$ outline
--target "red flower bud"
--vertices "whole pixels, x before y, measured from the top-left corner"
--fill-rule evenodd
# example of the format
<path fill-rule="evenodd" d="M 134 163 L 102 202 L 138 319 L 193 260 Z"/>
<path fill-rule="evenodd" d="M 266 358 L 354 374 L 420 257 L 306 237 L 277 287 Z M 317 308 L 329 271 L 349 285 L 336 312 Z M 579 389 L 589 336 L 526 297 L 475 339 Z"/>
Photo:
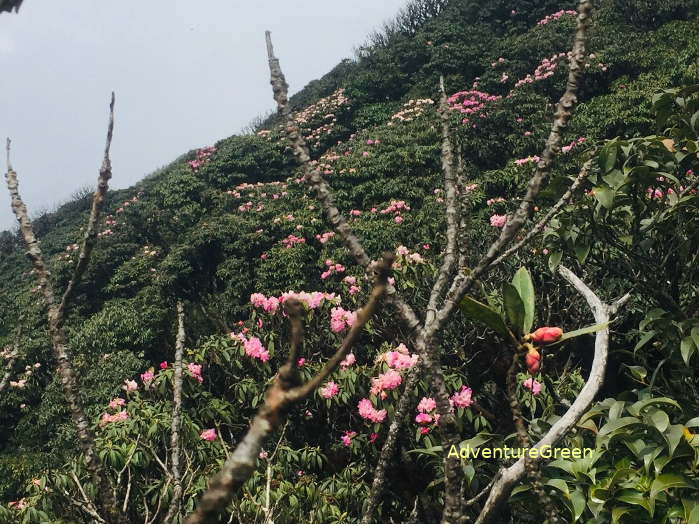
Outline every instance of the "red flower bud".
<path fill-rule="evenodd" d="M 563 334 L 563 329 L 556 327 L 543 327 L 538 329 L 534 332 L 529 335 L 528 339 L 534 342 L 542 344 L 547 344 L 555 342 L 560 339 Z"/>
<path fill-rule="evenodd" d="M 540 368 L 541 364 L 540 360 L 541 356 L 536 349 L 530 349 L 525 356 L 525 362 L 529 373 L 533 375 L 537 374 Z"/>

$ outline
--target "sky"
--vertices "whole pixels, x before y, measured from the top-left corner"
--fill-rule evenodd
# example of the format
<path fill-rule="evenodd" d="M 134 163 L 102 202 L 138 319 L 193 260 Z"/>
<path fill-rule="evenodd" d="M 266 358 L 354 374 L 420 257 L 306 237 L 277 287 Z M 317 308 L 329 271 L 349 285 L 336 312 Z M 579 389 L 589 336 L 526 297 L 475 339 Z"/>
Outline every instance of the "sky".
<path fill-rule="evenodd" d="M 220 0 L 125 0 L 114 2 L 87 0 L 25 0 L 18 14 L 0 14 L 0 171 L 5 172 L 4 137 L 12 138 L 12 163 L 19 176 L 20 191 L 33 216 L 68 200 L 75 191 L 88 185 L 94 187 L 103 154 L 110 92 L 116 91 L 115 128 L 112 150 L 113 177 L 111 188 L 125 188 L 191 149 L 208 145 L 236 133 L 258 116 L 273 108 L 263 33 L 268 28 L 292 93 L 332 69 L 342 58 L 353 57 L 353 49 L 364 42 L 370 32 L 395 15 L 406 0 L 355 0 L 351 3 L 329 0 L 270 0 L 260 1 Z M 0 231 L 15 226 L 4 182 L 0 190 Z"/>

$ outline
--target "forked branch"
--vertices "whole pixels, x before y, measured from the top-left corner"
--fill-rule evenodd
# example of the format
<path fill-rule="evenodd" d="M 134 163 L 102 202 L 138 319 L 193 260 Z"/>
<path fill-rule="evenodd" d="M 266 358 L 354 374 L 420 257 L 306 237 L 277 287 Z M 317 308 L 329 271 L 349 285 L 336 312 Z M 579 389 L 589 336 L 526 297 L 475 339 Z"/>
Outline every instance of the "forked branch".
<path fill-rule="evenodd" d="M 217 522 L 218 515 L 230 502 L 235 494 L 254 472 L 262 445 L 272 432 L 280 427 L 289 409 L 307 397 L 334 371 L 338 368 L 340 363 L 350 351 L 368 321 L 372 318 L 380 300 L 384 296 L 393 259 L 392 254 L 387 254 L 376 266 L 374 286 L 366 305 L 357 312 L 356 319 L 339 348 L 319 373 L 305 383 L 296 386 L 299 380 L 296 368 L 287 363 L 280 370 L 272 385 L 266 394 L 264 403 L 255 416 L 248 431 L 224 465 L 222 469 L 211 481 L 208 489 L 201 498 L 197 510 L 186 519 L 186 524 L 200 524 Z M 292 324 L 292 347 L 298 348 L 301 342 L 303 306 L 297 300 L 288 300 L 285 305 Z"/>

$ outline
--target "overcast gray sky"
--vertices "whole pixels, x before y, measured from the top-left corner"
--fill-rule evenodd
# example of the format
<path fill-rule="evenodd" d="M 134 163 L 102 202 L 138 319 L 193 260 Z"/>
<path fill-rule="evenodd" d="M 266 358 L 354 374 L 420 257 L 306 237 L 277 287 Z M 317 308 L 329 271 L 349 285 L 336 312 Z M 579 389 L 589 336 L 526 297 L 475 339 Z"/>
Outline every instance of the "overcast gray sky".
<path fill-rule="evenodd" d="M 0 139 L 13 138 L 12 162 L 20 177 L 20 190 L 33 215 L 66 200 L 78 188 L 95 184 L 103 148 L 110 90 L 116 90 L 116 122 L 112 153 L 114 188 L 125 188 L 188 150 L 236 133 L 255 117 L 273 107 L 264 46 L 264 29 L 271 29 L 276 51 L 293 93 L 328 71 L 343 58 L 352 56 L 353 47 L 362 43 L 368 33 L 396 13 L 406 0 L 274 0 L 242 2 L 238 0 L 133 0 L 111 1 L 81 0 L 26 0 L 18 14 L 0 14 Z M 0 190 L 0 231 L 15 225 L 4 183 Z M 3 152 L 0 172 L 6 170 Z"/>

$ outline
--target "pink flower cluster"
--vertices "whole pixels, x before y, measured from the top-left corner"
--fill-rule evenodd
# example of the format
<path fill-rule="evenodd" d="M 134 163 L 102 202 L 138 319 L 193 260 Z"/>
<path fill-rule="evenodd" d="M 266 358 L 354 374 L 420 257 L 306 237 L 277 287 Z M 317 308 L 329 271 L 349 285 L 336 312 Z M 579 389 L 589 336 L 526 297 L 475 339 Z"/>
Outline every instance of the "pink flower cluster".
<path fill-rule="evenodd" d="M 490 217 L 490 224 L 491 226 L 500 228 L 504 227 L 507 222 L 507 216 L 505 215 L 501 215 L 495 214 Z"/>
<path fill-rule="evenodd" d="M 371 378 L 371 383 L 370 394 L 374 396 L 380 396 L 383 400 L 387 396 L 386 392 L 398 388 L 402 382 L 402 377 L 400 373 L 394 369 L 390 369 L 377 377 Z"/>
<path fill-rule="evenodd" d="M 574 140 L 567 145 L 562 147 L 561 150 L 564 154 L 569 152 L 574 148 L 579 145 L 581 145 L 586 142 L 586 138 L 584 137 L 578 137 L 578 138 Z"/>
<path fill-rule="evenodd" d="M 451 110 L 456 111 L 468 116 L 463 118 L 462 123 L 467 124 L 470 116 L 476 116 L 483 118 L 487 116 L 485 111 L 487 103 L 499 101 L 502 97 L 498 95 L 493 95 L 473 89 L 473 90 L 462 91 L 455 93 L 448 98 L 447 101 Z"/>
<path fill-rule="evenodd" d="M 466 408 L 470 407 L 473 402 L 472 399 L 472 389 L 466 386 L 462 386 L 461 390 L 454 394 L 450 399 L 450 403 L 452 407 L 461 408 Z"/>
<path fill-rule="evenodd" d="M 527 389 L 529 389 L 534 395 L 538 395 L 541 391 L 541 384 L 532 377 L 523 381 L 522 385 Z"/>
<path fill-rule="evenodd" d="M 356 312 L 347 311 L 340 307 L 335 307 L 331 309 L 330 329 L 334 332 L 338 333 L 352 326 L 356 320 Z"/>
<path fill-rule="evenodd" d="M 288 249 L 298 244 L 306 243 L 306 238 L 300 237 L 290 234 L 289 236 L 281 241 L 285 249 Z"/>
<path fill-rule="evenodd" d="M 524 158 L 515 160 L 515 164 L 519 166 L 529 163 L 537 163 L 541 160 L 539 156 L 535 155 Z"/>
<path fill-rule="evenodd" d="M 388 125 L 393 125 L 393 121 L 404 122 L 409 122 L 423 115 L 426 109 L 435 103 L 432 99 L 426 98 L 428 99 L 411 99 L 406 103 L 404 104 L 402 109 L 391 117 L 391 120 Z"/>
<path fill-rule="evenodd" d="M 217 433 L 215 429 L 211 428 L 212 429 L 207 429 L 202 431 L 200 434 L 200 439 L 208 441 L 215 441 L 217 438 Z"/>
<path fill-rule="evenodd" d="M 341 440 L 346 447 L 352 446 L 351 445 L 351 440 L 357 433 L 353 431 L 346 431 L 344 435 L 341 438 Z"/>
<path fill-rule="evenodd" d="M 197 151 L 195 159 L 187 162 L 195 173 L 198 169 L 198 168 L 205 164 L 209 159 L 216 151 L 216 146 L 208 146 Z"/>
<path fill-rule="evenodd" d="M 321 275 L 320 278 L 323 280 L 327 279 L 330 276 L 336 273 L 341 273 L 345 272 L 346 268 L 341 264 L 336 264 L 330 259 L 326 259 L 325 264 L 327 268 Z"/>
<path fill-rule="evenodd" d="M 497 198 L 492 198 L 487 200 L 486 203 L 489 207 L 495 204 L 495 203 L 504 202 L 505 202 L 505 199 L 502 197 L 495 197 Z"/>
<path fill-rule="evenodd" d="M 142 381 L 146 387 L 149 387 L 151 383 L 154 378 L 153 367 L 140 375 L 140 377 Z"/>
<path fill-rule="evenodd" d="M 407 347 L 403 344 L 400 344 L 395 351 L 388 351 L 379 356 L 379 360 L 385 361 L 389 368 L 397 370 L 409 369 L 417 363 L 418 355 L 416 354 L 411 355 L 408 351 Z"/>
<path fill-rule="evenodd" d="M 340 88 L 329 96 L 321 99 L 293 116 L 293 122 L 302 129 L 302 133 L 308 142 L 315 146 L 319 146 L 322 137 L 331 134 L 337 123 L 337 114 L 343 107 L 349 105 L 349 100 L 344 93 L 344 88 Z"/>
<path fill-rule="evenodd" d="M 574 10 L 561 10 L 545 17 L 536 23 L 539 25 L 545 25 L 549 23 L 557 20 L 567 15 L 577 16 L 577 12 Z"/>
<path fill-rule="evenodd" d="M 346 370 L 356 362 L 356 358 L 354 354 L 353 353 L 349 353 L 340 363 L 340 367 L 342 370 Z"/>
<path fill-rule="evenodd" d="M 325 244 L 326 243 L 335 236 L 335 233 L 331 231 L 332 232 L 327 232 L 320 234 L 316 234 L 315 237 L 321 244 Z"/>
<path fill-rule="evenodd" d="M 377 410 L 373 405 L 370 399 L 365 398 L 358 401 L 358 411 L 360 416 L 365 419 L 375 423 L 381 423 L 385 420 L 387 413 L 386 409 Z"/>
<path fill-rule="evenodd" d="M 411 263 L 421 264 L 425 262 L 424 258 L 418 252 L 411 253 L 407 247 L 401 245 L 397 248 L 396 253 L 397 255 L 407 262 L 413 262 Z M 396 260 L 393 267 L 397 269 L 401 267 L 400 260 Z"/>
<path fill-rule="evenodd" d="M 235 334 L 230 332 L 230 336 L 233 340 L 237 340 L 242 343 L 245 352 L 247 356 L 261 360 L 263 362 L 267 362 L 270 357 L 269 353 L 263 345 L 259 338 L 253 336 L 248 338 L 244 333 Z"/>
<path fill-rule="evenodd" d="M 403 222 L 403 218 L 401 215 L 402 212 L 406 212 L 411 210 L 410 206 L 405 203 L 405 201 L 391 201 L 390 205 L 379 212 L 382 214 L 394 214 L 394 220 L 397 224 L 401 224 Z"/>
<path fill-rule="evenodd" d="M 192 377 L 196 379 L 199 383 L 203 383 L 202 370 L 202 366 L 194 363 L 189 363 L 188 366 L 188 370 Z"/>
<path fill-rule="evenodd" d="M 328 399 L 332 398 L 338 394 L 340 390 L 338 385 L 333 381 L 329 381 L 323 387 L 319 388 L 319 393 L 323 398 Z"/>
<path fill-rule="evenodd" d="M 104 413 L 100 419 L 100 425 L 104 425 L 108 423 L 123 421 L 127 420 L 130 416 L 126 410 L 121 410 L 114 414 Z"/>

